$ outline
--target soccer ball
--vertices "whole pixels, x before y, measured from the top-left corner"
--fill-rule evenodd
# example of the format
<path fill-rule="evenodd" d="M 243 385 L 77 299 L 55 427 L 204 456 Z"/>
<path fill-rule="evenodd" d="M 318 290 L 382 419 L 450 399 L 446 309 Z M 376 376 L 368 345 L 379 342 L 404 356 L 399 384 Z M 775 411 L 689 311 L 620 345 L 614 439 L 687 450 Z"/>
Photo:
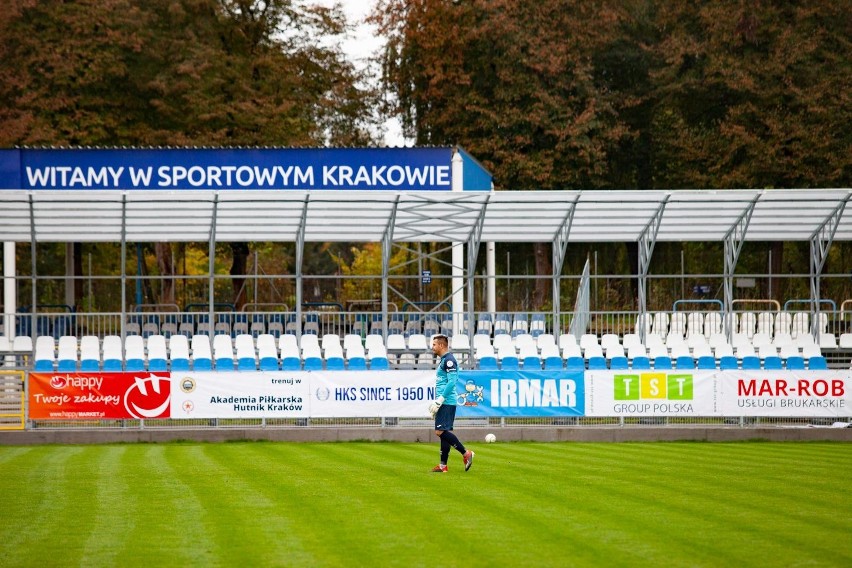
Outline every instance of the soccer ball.
<path fill-rule="evenodd" d="M 490 433 L 485 436 L 485 442 L 490 443 L 495 443 L 497 439 L 495 435 L 496 434 Z"/>

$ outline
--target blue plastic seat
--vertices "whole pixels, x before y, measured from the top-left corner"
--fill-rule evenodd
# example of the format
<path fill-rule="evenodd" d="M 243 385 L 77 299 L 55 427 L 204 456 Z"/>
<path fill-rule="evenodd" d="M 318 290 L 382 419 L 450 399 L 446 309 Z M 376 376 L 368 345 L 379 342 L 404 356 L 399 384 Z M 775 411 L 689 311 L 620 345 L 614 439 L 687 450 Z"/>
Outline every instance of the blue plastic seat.
<path fill-rule="evenodd" d="M 81 361 L 80 370 L 83 372 L 98 372 L 100 369 L 100 363 L 98 359 L 82 359 Z"/>
<path fill-rule="evenodd" d="M 520 370 L 520 365 L 518 357 L 512 356 L 507 356 L 502 358 L 501 362 L 501 370 Z"/>
<path fill-rule="evenodd" d="M 279 370 L 279 360 L 275 357 L 264 357 L 260 359 L 259 366 L 261 371 L 275 371 Z"/>
<path fill-rule="evenodd" d="M 122 364 L 121 360 L 117 359 L 105 359 L 103 363 L 103 372 L 119 372 L 123 370 Z"/>
<path fill-rule="evenodd" d="M 370 361 L 370 370 L 389 370 L 389 360 L 385 357 L 373 357 Z"/>
<path fill-rule="evenodd" d="M 566 360 L 566 370 L 573 371 L 584 371 L 586 367 L 585 365 L 585 361 L 582 357 L 578 356 L 569 356 Z"/>
<path fill-rule="evenodd" d="M 753 355 L 749 355 L 742 358 L 742 370 L 761 370 L 761 362 L 759 357 Z"/>
<path fill-rule="evenodd" d="M 786 368 L 789 370 L 805 370 L 805 359 L 801 356 L 791 356 L 786 359 Z"/>
<path fill-rule="evenodd" d="M 498 365 L 496 357 L 490 356 L 485 356 L 480 359 L 479 364 L 479 370 L 498 370 Z"/>
<path fill-rule="evenodd" d="M 782 359 L 778 356 L 769 356 L 764 358 L 763 367 L 766 370 L 783 370 L 783 364 Z"/>
<path fill-rule="evenodd" d="M 736 370 L 739 368 L 739 364 L 738 360 L 735 356 L 731 355 L 728 355 L 721 357 L 719 366 L 720 370 Z"/>
<path fill-rule="evenodd" d="M 672 370 L 672 359 L 668 356 L 658 356 L 654 358 L 654 370 Z"/>
<path fill-rule="evenodd" d="M 53 360 L 49 359 L 42 359 L 35 362 L 34 370 L 37 372 L 53 372 L 54 368 L 54 364 Z"/>
<path fill-rule="evenodd" d="M 348 370 L 367 370 L 366 359 L 362 357 L 351 357 L 348 361 Z"/>
<path fill-rule="evenodd" d="M 593 356 L 588 359 L 588 370 L 607 370 L 607 366 L 606 359 L 600 356 Z"/>
<path fill-rule="evenodd" d="M 301 359 L 298 357 L 294 357 L 288 356 L 283 358 L 282 362 L 281 369 L 285 371 L 296 371 L 301 370 Z"/>
<path fill-rule="evenodd" d="M 68 359 L 59 359 L 57 363 L 57 372 L 76 372 L 77 368 L 77 364 L 76 360 Z"/>
<path fill-rule="evenodd" d="M 633 358 L 631 368 L 638 370 L 650 370 L 651 366 L 649 357 L 645 356 L 638 356 Z"/>
<path fill-rule="evenodd" d="M 235 368 L 235 360 L 231 357 L 220 357 L 215 360 L 215 366 L 217 371 L 233 371 Z"/>
<path fill-rule="evenodd" d="M 526 370 L 541 370 L 542 366 L 542 362 L 539 356 L 528 356 L 523 358 L 523 368 Z"/>
<path fill-rule="evenodd" d="M 710 355 L 704 355 L 699 357 L 697 364 L 697 368 L 700 370 L 716 370 L 716 361 L 714 357 Z"/>
<path fill-rule="evenodd" d="M 611 358 L 610 363 L 610 369 L 615 370 L 627 370 L 629 367 L 627 358 L 622 356 L 616 356 Z"/>
<path fill-rule="evenodd" d="M 822 356 L 811 356 L 808 361 L 808 368 L 811 370 L 826 370 L 828 369 L 826 357 Z"/>
<path fill-rule="evenodd" d="M 168 370 L 168 365 L 166 359 L 160 358 L 153 359 L 149 359 L 148 366 L 148 370 L 154 372 L 164 372 Z"/>
<path fill-rule="evenodd" d="M 175 358 L 171 359 L 171 372 L 184 371 L 190 371 L 190 363 L 188 359 L 180 357 L 182 358 Z M 104 363 L 104 368 L 106 371 L 106 360 Z"/>
<path fill-rule="evenodd" d="M 237 366 L 237 370 L 242 371 L 253 371 L 257 369 L 254 357 L 241 357 L 238 361 Z"/>
<path fill-rule="evenodd" d="M 564 368 L 564 362 L 561 357 L 555 356 L 550 356 L 545 358 L 544 365 L 544 370 L 560 370 Z"/>
<path fill-rule="evenodd" d="M 683 355 L 677 357 L 675 363 L 675 368 L 687 370 L 695 368 L 695 362 L 692 356 Z"/>
<path fill-rule="evenodd" d="M 213 368 L 212 360 L 208 358 L 203 357 L 194 359 L 193 367 L 195 371 L 211 371 Z"/>
<path fill-rule="evenodd" d="M 343 357 L 334 356 L 330 357 L 326 360 L 326 370 L 332 370 L 339 371 L 345 370 L 345 363 Z"/>
<path fill-rule="evenodd" d="M 304 361 L 304 370 L 309 371 L 318 371 L 323 370 L 323 363 L 321 357 L 306 357 Z"/>

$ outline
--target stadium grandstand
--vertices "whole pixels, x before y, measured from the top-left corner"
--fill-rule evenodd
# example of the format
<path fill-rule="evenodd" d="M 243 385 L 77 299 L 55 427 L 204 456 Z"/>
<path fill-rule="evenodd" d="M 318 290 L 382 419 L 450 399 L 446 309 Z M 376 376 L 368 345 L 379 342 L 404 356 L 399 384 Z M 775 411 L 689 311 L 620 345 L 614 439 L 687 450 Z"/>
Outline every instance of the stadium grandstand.
<path fill-rule="evenodd" d="M 208 164 L 183 170 L 183 183 L 198 181 L 193 187 L 110 187 L 107 175 L 91 174 L 109 187 L 43 186 L 59 169 L 9 183 L 11 169 L 32 172 L 26 149 L 0 160 L 6 186 L 0 191 L 0 238 L 4 244 L 4 316 L 0 323 L 0 350 L 4 371 L 39 376 L 133 373 L 211 374 L 322 373 L 417 371 L 428 377 L 436 365 L 430 347 L 431 335 L 444 333 L 464 370 L 545 376 L 549 373 L 664 374 L 739 371 L 807 373 L 850 369 L 852 334 L 847 322 L 852 299 L 823 297 L 824 265 L 833 242 L 852 240 L 852 215 L 844 213 L 850 190 L 492 191 L 488 175 L 460 149 L 445 148 L 424 156 L 415 148 L 392 154 L 375 151 L 365 159 L 433 160 L 446 166 L 435 187 L 361 188 L 348 176 L 340 187 L 308 187 L 307 165 L 296 187 L 217 187 Z M 120 247 L 120 276 L 89 275 L 120 297 L 121 310 L 104 313 L 42 299 L 68 281 L 37 275 L 39 243 L 110 242 Z M 147 303 L 132 290 L 171 278 L 135 274 L 127 264 L 128 248 L 139 242 L 207 243 L 209 271 L 192 283 L 205 294 L 182 305 Z M 741 288 L 771 275 L 739 275 L 736 266 L 744 242 L 808 242 L 811 273 L 794 277 L 807 281 L 808 298 L 736 297 Z M 215 268 L 217 243 L 270 242 L 292 247 L 296 262 L 291 274 L 242 274 L 254 289 L 286 280 L 290 302 L 251 301 L 235 307 L 231 277 Z M 496 309 L 495 282 L 502 277 L 528 287 L 530 275 L 494 274 L 494 243 L 551 243 L 553 273 L 544 277 L 552 291 L 547 307 L 522 305 Z M 590 261 L 580 274 L 565 274 L 566 250 L 577 243 L 636 243 L 640 253 L 637 273 L 615 277 L 637 292 L 635 310 L 611 309 L 596 293 L 597 283 L 614 277 L 593 274 Z M 303 270 L 306 243 L 376 243 L 381 245 L 381 273 L 368 275 L 306 274 Z M 724 273 L 713 275 L 652 275 L 654 245 L 664 242 L 722 242 Z M 338 283 L 346 279 L 372 278 L 379 293 L 357 302 L 313 301 L 309 288 L 322 280 Z M 125 164 L 130 150 L 99 150 L 82 158 L 76 150 L 32 150 L 34 163 L 86 163 Z M 446 270 L 401 272 L 393 263 L 394 251 L 403 248 L 418 261 L 444 262 Z M 655 288 L 677 289 L 670 306 L 649 308 L 649 298 Z M 15 243 L 29 243 L 31 265 L 23 276 L 15 265 Z M 168 150 L 151 150 L 154 159 L 177 163 Z M 346 163 L 353 155 L 342 150 L 331 158 Z M 486 269 L 477 274 L 480 250 L 487 256 Z M 227 162 L 234 156 L 214 153 L 209 159 Z M 830 417 L 849 422 L 848 408 Z M 329 158 L 310 154 L 302 163 Z M 188 150 L 180 158 L 199 159 Z"/>

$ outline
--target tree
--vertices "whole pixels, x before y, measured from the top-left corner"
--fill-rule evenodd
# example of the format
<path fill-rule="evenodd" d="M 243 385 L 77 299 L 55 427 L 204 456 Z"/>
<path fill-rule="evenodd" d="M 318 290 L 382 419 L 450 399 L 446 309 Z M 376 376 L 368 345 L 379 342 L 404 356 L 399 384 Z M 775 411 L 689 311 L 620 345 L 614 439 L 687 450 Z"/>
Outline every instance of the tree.
<path fill-rule="evenodd" d="M 73 2 L 15 1 L 0 17 L 0 145 L 143 146 L 285 146 L 362 145 L 374 143 L 376 95 L 332 39 L 346 30 L 342 12 L 291 0 L 81 0 Z M 244 270 L 248 249 L 245 243 L 233 244 L 234 271 Z M 159 270 L 168 272 L 173 263 L 168 246 L 157 246 Z"/>
<path fill-rule="evenodd" d="M 611 97 L 596 85 L 592 64 L 596 48 L 608 41 L 620 14 L 606 5 L 548 0 L 521 3 L 510 0 L 468 0 L 454 3 L 440 0 L 387 0 L 379 5 L 373 17 L 388 40 L 384 66 L 386 87 L 397 96 L 393 111 L 399 114 L 408 133 L 420 144 L 462 144 L 492 172 L 500 189 L 557 189 L 606 186 L 607 154 L 630 134 L 616 115 Z M 536 245 L 535 257 L 538 274 L 551 273 L 549 246 L 543 243 Z M 536 304 L 545 302 L 548 281 L 537 281 Z"/>

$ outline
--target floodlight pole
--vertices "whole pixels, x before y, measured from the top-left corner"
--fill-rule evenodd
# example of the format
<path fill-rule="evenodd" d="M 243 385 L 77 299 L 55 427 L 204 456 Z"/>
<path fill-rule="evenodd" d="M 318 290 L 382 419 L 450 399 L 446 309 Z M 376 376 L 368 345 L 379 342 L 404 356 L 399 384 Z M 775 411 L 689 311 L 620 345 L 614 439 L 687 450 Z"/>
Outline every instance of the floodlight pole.
<path fill-rule="evenodd" d="M 464 269 L 464 244 L 460 242 L 452 242 L 452 278 L 451 282 L 452 296 L 453 330 L 454 334 L 462 333 L 463 329 L 464 295 L 463 283 Z M 455 150 L 451 161 L 452 167 L 452 176 L 451 187 L 452 192 L 463 192 L 463 161 L 460 152 Z"/>

